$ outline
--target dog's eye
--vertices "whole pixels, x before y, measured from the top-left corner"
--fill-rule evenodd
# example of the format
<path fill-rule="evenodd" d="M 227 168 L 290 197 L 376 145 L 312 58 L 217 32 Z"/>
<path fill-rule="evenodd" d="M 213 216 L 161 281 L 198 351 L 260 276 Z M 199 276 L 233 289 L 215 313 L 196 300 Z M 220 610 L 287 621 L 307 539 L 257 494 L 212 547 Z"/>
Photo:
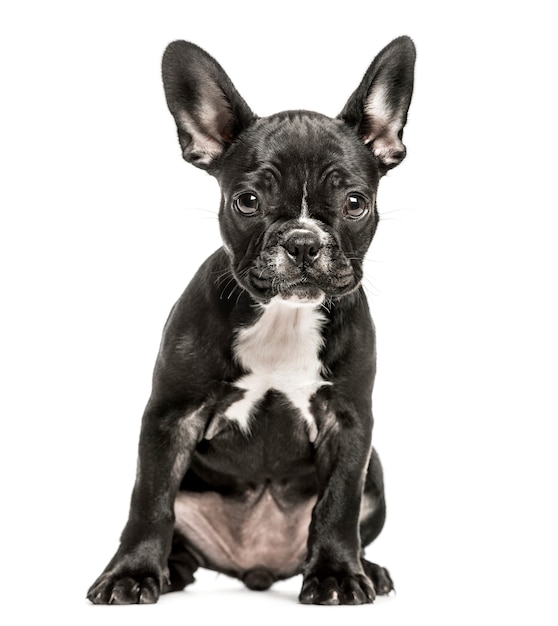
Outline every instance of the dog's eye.
<path fill-rule="evenodd" d="M 364 197 L 358 194 L 351 194 L 347 196 L 345 203 L 343 211 L 345 216 L 352 219 L 358 219 L 362 217 L 366 214 L 368 208 L 368 204 Z"/>
<path fill-rule="evenodd" d="M 234 200 L 234 205 L 237 210 L 244 215 L 252 215 L 258 211 L 259 206 L 259 202 L 257 196 L 249 192 L 240 195 Z"/>

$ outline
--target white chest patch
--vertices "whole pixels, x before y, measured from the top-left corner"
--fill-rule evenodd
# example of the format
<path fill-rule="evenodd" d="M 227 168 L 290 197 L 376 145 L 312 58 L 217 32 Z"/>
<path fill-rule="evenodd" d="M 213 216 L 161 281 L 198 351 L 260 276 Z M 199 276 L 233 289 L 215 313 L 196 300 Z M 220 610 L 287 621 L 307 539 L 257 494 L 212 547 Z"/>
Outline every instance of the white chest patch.
<path fill-rule="evenodd" d="M 299 304 L 275 298 L 270 304 L 265 306 L 262 315 L 254 325 L 240 331 L 234 345 L 235 357 L 248 373 L 234 384 L 245 392 L 243 398 L 229 406 L 224 417 L 237 422 L 244 433 L 249 431 L 251 415 L 258 402 L 272 389 L 282 393 L 298 409 L 308 428 L 310 441 L 315 440 L 317 429 L 310 407 L 310 399 L 320 387 L 328 383 L 321 378 L 322 364 L 318 356 L 323 343 L 321 331 L 325 318 L 318 305 Z"/>

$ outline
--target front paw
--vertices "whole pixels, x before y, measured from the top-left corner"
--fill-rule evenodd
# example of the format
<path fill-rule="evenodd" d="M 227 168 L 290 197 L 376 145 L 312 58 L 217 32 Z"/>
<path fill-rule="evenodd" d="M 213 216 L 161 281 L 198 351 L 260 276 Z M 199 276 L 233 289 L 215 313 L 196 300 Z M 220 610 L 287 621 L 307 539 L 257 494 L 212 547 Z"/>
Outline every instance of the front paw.
<path fill-rule="evenodd" d="M 353 605 L 370 603 L 374 602 L 376 594 L 372 583 L 366 575 L 347 571 L 322 571 L 311 573 L 304 578 L 302 589 L 298 600 L 304 604 L 335 605 Z"/>
<path fill-rule="evenodd" d="M 160 585 L 154 577 L 133 574 L 129 576 L 116 577 L 114 578 L 110 576 L 102 577 L 90 588 L 87 597 L 93 604 L 151 604 L 157 602 L 161 592 Z"/>
<path fill-rule="evenodd" d="M 87 597 L 93 604 L 152 604 L 157 602 L 161 593 L 163 577 L 158 567 L 138 567 L 123 564 L 108 569 L 96 580 L 87 593 Z"/>

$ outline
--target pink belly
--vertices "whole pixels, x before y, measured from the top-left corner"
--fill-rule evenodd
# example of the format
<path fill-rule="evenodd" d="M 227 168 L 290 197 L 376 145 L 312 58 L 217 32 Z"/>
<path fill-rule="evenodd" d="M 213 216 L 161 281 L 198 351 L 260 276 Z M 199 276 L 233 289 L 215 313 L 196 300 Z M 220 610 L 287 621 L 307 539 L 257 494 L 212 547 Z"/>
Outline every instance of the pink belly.
<path fill-rule="evenodd" d="M 270 571 L 278 578 L 288 577 L 298 573 L 306 555 L 309 524 L 316 497 L 295 504 L 279 505 L 268 488 L 258 493 L 248 492 L 242 499 L 225 497 L 215 492 L 179 492 L 175 502 L 176 529 L 208 561 L 203 564 L 211 568 L 240 575 L 257 567 Z"/>

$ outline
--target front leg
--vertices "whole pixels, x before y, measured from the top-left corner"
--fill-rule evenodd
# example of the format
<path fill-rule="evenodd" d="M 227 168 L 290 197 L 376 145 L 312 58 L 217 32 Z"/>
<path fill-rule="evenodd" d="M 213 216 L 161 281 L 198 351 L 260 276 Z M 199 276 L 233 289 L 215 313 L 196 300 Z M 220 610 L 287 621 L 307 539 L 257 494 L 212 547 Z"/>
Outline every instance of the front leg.
<path fill-rule="evenodd" d="M 333 412 L 329 411 L 329 416 L 322 420 L 315 450 L 319 489 L 318 500 L 313 512 L 308 544 L 308 557 L 303 571 L 304 578 L 299 600 L 307 604 L 360 604 L 373 602 L 375 598 L 374 586 L 364 571 L 361 559 L 362 551 L 359 530 L 359 521 L 365 474 L 371 452 L 371 440 L 372 420 L 370 408 L 362 407 L 360 411 L 354 406 Z"/>
<path fill-rule="evenodd" d="M 115 555 L 101 575 L 89 589 L 87 596 L 90 601 L 96 604 L 131 604 L 156 602 L 168 577 L 167 562 L 171 547 L 174 523 L 173 505 L 176 494 L 197 443 L 203 435 L 206 423 L 202 411 L 185 408 L 175 408 L 149 403 L 144 415 L 140 437 L 137 476 L 132 496 L 129 518 L 121 537 L 120 545 Z"/>

